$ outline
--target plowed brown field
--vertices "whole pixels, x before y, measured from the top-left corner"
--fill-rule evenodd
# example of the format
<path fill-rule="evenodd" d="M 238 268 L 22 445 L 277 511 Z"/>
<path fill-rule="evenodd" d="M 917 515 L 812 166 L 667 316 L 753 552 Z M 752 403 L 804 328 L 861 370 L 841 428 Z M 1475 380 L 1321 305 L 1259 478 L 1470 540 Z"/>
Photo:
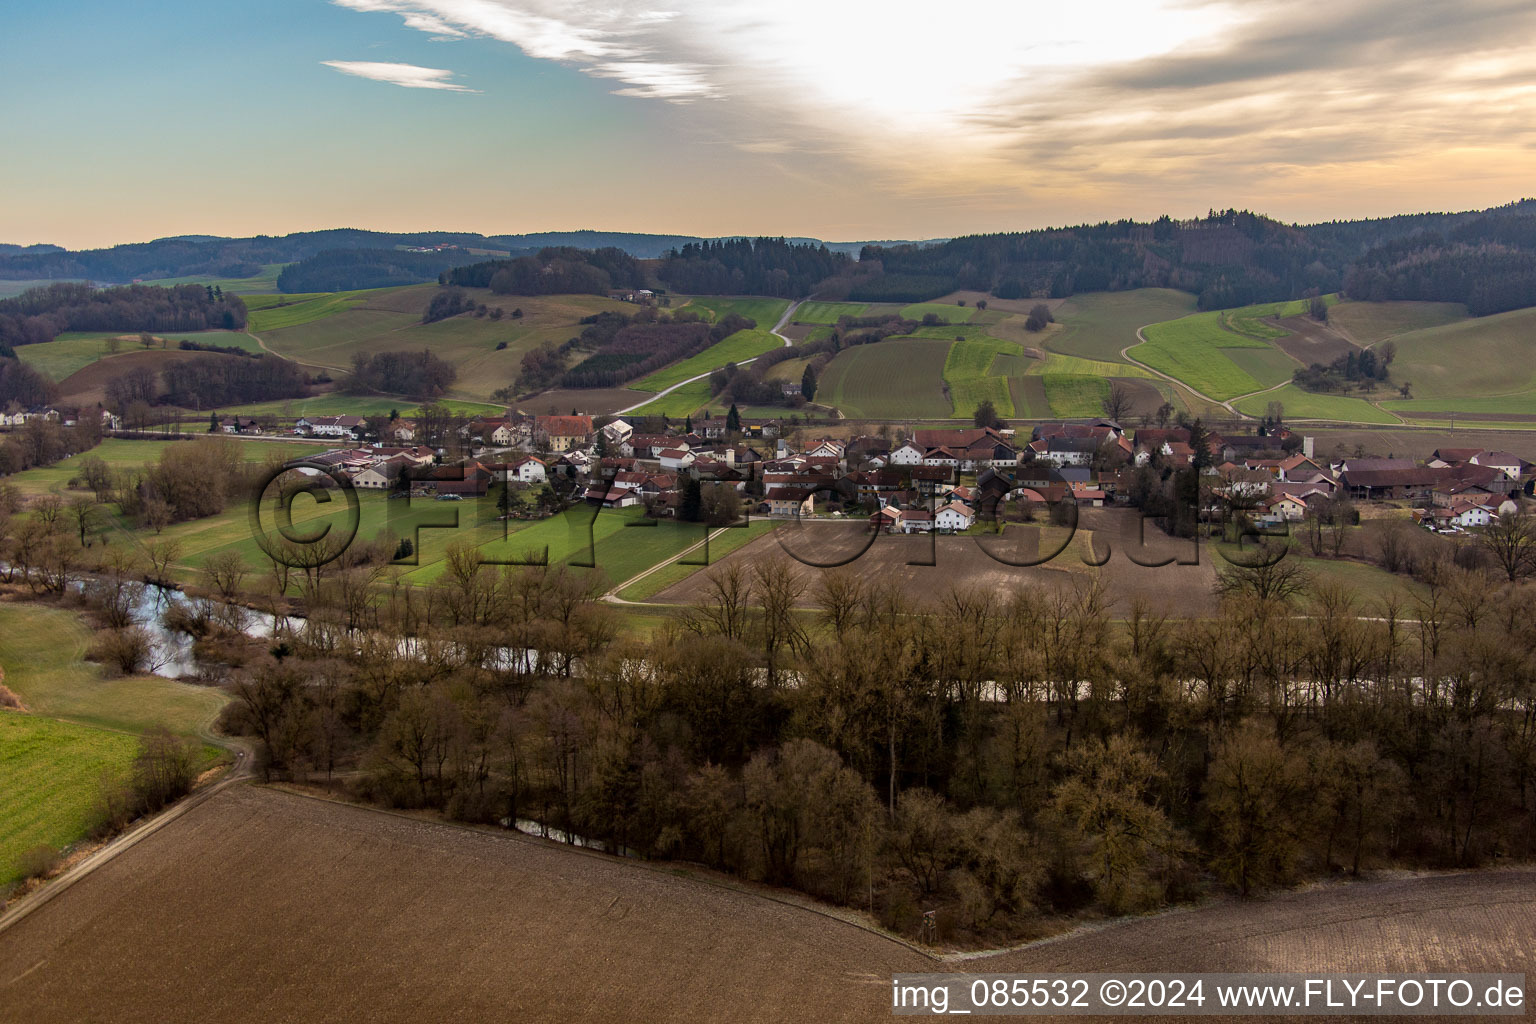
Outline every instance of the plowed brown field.
<path fill-rule="evenodd" d="M 588 854 L 526 838 L 467 830 L 251 786 L 227 790 L 114 858 L 0 935 L 0 1019 L 7 1022 L 142 1021 L 168 1022 L 471 1021 L 820 1021 L 887 1020 L 890 975 L 909 971 L 1224 970 L 1536 970 L 1536 871 L 1510 871 L 1328 888 L 1147 918 L 987 957 L 937 962 L 904 944 L 801 905 L 678 871 Z"/>
<path fill-rule="evenodd" d="M 873 544 L 863 523 L 816 521 L 788 524 L 720 560 L 746 562 L 765 557 L 799 556 L 813 579 L 820 567 L 853 557 L 847 565 L 873 587 L 901 591 L 919 605 L 942 596 L 950 586 L 973 587 L 1004 594 L 1017 587 L 1056 589 L 1078 587 L 1096 578 L 1103 582 L 1113 609 L 1122 615 L 1138 596 L 1157 608 L 1177 607 L 1193 615 L 1215 607 L 1212 592 L 1218 555 L 1205 544 L 1196 552 L 1192 542 L 1170 538 L 1151 522 L 1146 525 L 1144 544 L 1138 536 L 1140 517 L 1130 509 L 1084 508 L 1079 511 L 1079 535 L 1056 557 L 1034 567 L 1011 564 L 1036 560 L 1059 547 L 1061 540 L 1039 542 L 1036 527 L 1011 524 L 1000 537 L 883 534 Z M 650 600 L 671 604 L 695 604 L 709 599 L 707 574 L 701 571 L 658 593 Z M 1141 562 L 1199 559 L 1194 565 L 1139 566 L 1128 557 L 1132 551 Z M 1091 539 L 1093 560 L 1108 558 L 1100 568 L 1084 564 L 1088 550 L 1083 538 Z M 814 603 L 814 588 L 807 588 L 802 600 L 807 608 Z"/>

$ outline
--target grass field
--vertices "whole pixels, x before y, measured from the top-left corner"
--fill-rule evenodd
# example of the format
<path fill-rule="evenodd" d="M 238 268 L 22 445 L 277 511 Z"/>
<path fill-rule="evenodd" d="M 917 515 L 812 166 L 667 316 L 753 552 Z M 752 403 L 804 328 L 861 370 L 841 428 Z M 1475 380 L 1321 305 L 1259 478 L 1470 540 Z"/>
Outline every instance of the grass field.
<path fill-rule="evenodd" d="M 57 382 L 84 368 L 112 355 L 107 348 L 107 339 L 115 337 L 120 339 L 119 355 L 142 350 L 137 334 L 121 334 L 117 332 L 67 332 L 47 343 L 19 346 L 16 351 L 19 358 Z M 183 340 L 226 347 L 233 347 L 252 352 L 262 351 L 255 339 L 244 333 L 222 331 L 158 334 L 174 349 Z"/>
<path fill-rule="evenodd" d="M 1075 295 L 1063 302 L 1055 311 L 1057 326 L 1048 332 L 1030 336 L 1041 340 L 1025 344 L 1042 344 L 1053 351 L 1099 360 L 1120 360 L 1122 348 L 1137 343 L 1136 330 L 1148 324 L 1177 319 L 1196 310 L 1196 298 L 1190 293 L 1168 289 L 1138 289 L 1124 292 L 1098 292 Z"/>
<path fill-rule="evenodd" d="M 1264 386 L 1270 386 L 1290 379 L 1295 371 L 1303 365 L 1276 347 L 1253 348 L 1222 348 L 1222 354 Z"/>
<path fill-rule="evenodd" d="M 658 569 L 643 579 L 619 591 L 618 596 L 627 601 L 643 601 L 672 585 L 678 583 L 705 567 L 701 564 L 691 564 L 704 561 L 706 551 L 702 549 L 688 556 L 689 565 L 674 561 Z M 778 526 L 777 520 L 753 519 L 746 527 L 728 529 L 709 540 L 707 555 L 711 565 Z M 639 574 L 631 574 L 627 579 Z"/>
<path fill-rule="evenodd" d="M 1010 418 L 1016 414 L 1006 376 L 992 374 L 994 362 L 1000 358 L 1011 359 L 1020 354 L 1020 348 L 1012 343 L 990 338 L 967 338 L 951 344 L 944 366 L 944 379 L 949 386 L 954 415 L 958 418 L 970 417 L 982 401 L 991 401 L 999 416 Z"/>
<path fill-rule="evenodd" d="M 1490 397 L 1470 397 L 1451 399 L 1394 399 L 1383 401 L 1380 405 L 1389 410 L 1410 417 L 1417 413 L 1436 413 L 1455 412 L 1477 414 L 1505 414 L 1536 415 L 1536 390 Z"/>
<path fill-rule="evenodd" d="M 0 299 L 12 298 L 32 289 L 46 287 L 52 284 L 79 280 L 70 278 L 59 278 L 57 279 L 0 280 Z"/>
<path fill-rule="evenodd" d="M 104 680 L 98 667 L 83 660 L 94 633 L 73 611 L 32 603 L 0 603 L 0 665 L 6 670 L 6 685 L 19 695 L 31 714 L 107 730 L 136 734 L 160 725 L 176 733 L 191 735 L 203 727 L 225 703 L 228 697 L 218 689 L 149 676 Z"/>
<path fill-rule="evenodd" d="M 1467 319 L 1468 315 L 1465 306 L 1455 303 L 1410 302 L 1406 301 L 1380 302 L 1342 301 L 1330 308 L 1329 322 L 1346 331 L 1359 345 L 1368 346 L 1415 331 L 1446 325 Z"/>
<path fill-rule="evenodd" d="M 102 776 L 121 777 L 127 770 L 137 750 L 136 737 L 31 715 L 0 710 L 0 778 L 6 783 L 0 787 L 0 892 L 21 877 L 21 860 L 28 851 L 42 844 L 60 850 L 81 838 L 98 821 L 97 800 Z"/>
<path fill-rule="evenodd" d="M 273 416 L 282 419 L 294 419 L 319 415 L 349 415 L 368 416 L 385 415 L 394 410 L 406 418 L 413 418 L 420 407 L 406 399 L 372 396 L 360 396 L 332 393 L 302 399 L 283 399 L 219 409 L 220 415 Z M 449 399 L 441 402 L 458 414 L 471 415 L 504 413 L 505 406 L 489 403 L 469 402 Z"/>
<path fill-rule="evenodd" d="M 1260 341 L 1284 337 L 1290 333 L 1287 329 L 1264 322 L 1264 318 L 1281 318 L 1301 316 L 1310 310 L 1310 299 L 1298 299 L 1286 301 L 1259 304 L 1220 311 L 1220 323 L 1227 330 Z M 1338 294 L 1330 294 L 1323 297 L 1325 305 L 1332 307 L 1339 302 Z"/>
<path fill-rule="evenodd" d="M 712 321 L 733 313 L 755 320 L 758 328 L 766 331 L 774 327 L 790 304 L 789 300 L 759 297 L 721 297 L 706 296 L 691 298 L 686 304 L 686 308 L 708 312 Z"/>
<path fill-rule="evenodd" d="M 1103 377 L 1060 373 L 1048 373 L 1043 376 L 1045 392 L 1051 414 L 1061 418 L 1098 416 L 1103 414 L 1103 400 L 1110 392 L 1110 381 Z"/>
<path fill-rule="evenodd" d="M 931 314 L 946 322 L 959 324 L 970 322 L 977 310 L 971 305 L 961 306 L 957 304 L 929 302 L 907 305 L 900 310 L 901 314 L 904 318 L 920 321 L 927 315 Z"/>
<path fill-rule="evenodd" d="M 1252 416 L 1264 416 L 1269 402 L 1282 402 L 1286 419 L 1323 419 L 1353 422 L 1389 424 L 1397 422 L 1395 417 L 1363 399 L 1336 395 L 1317 394 L 1305 391 L 1290 383 L 1279 389 L 1252 396 L 1235 403 L 1237 409 Z"/>
<path fill-rule="evenodd" d="M 809 301 L 801 304 L 794 317 L 794 322 L 805 324 L 834 325 L 841 316 L 861 317 L 869 307 L 863 303 Z"/>
<path fill-rule="evenodd" d="M 1055 352 L 1047 352 L 1044 360 L 1029 360 L 1027 372 L 1038 374 L 1064 374 L 1110 378 L 1115 377 L 1133 377 L 1157 379 L 1150 371 L 1136 365 L 1119 361 L 1089 359 L 1066 355 Z"/>
<path fill-rule="evenodd" d="M 134 469 L 159 458 L 161 452 L 169 445 L 197 443 L 193 441 L 161 441 L 108 438 L 88 452 L 66 459 L 51 467 L 30 469 L 7 478 L 5 482 L 16 486 L 24 497 L 65 490 L 69 480 L 78 474 L 80 460 L 92 456 L 99 458 L 115 469 Z M 324 444 L 274 441 L 239 440 L 229 442 L 238 446 L 237 450 L 245 461 L 261 462 L 272 456 L 292 459 L 326 450 L 329 446 Z"/>
<path fill-rule="evenodd" d="M 1472 319 L 1467 319 L 1401 334 L 1392 339 L 1398 351 L 1390 370 L 1395 381 L 1410 381 L 1416 399 L 1481 399 L 1536 391 L 1536 346 L 1530 342 L 1536 335 L 1536 307 Z"/>
<path fill-rule="evenodd" d="M 1266 342 L 1228 331 L 1221 326 L 1219 312 L 1197 314 L 1147 327 L 1144 332 L 1148 341 L 1133 348 L 1130 354 L 1148 365 L 1180 380 L 1214 399 L 1222 400 L 1259 390 L 1267 384 L 1279 383 L 1284 377 L 1262 381 L 1228 357 L 1227 350 L 1253 348 L 1273 352 Z"/>
<path fill-rule="evenodd" d="M 903 418 L 943 419 L 952 417 L 954 406 L 942 389 L 946 359 L 952 342 L 894 338 L 874 344 L 857 346 L 843 350 L 825 367 L 819 383 L 818 401 L 837 407 L 850 418 L 891 419 Z"/>
<path fill-rule="evenodd" d="M 263 334 L 262 339 L 276 352 L 302 363 L 344 370 L 350 366 L 354 355 L 425 348 L 454 365 L 459 374 L 449 397 L 482 402 L 517 378 L 523 355 L 544 343 L 560 344 L 581 332 L 580 319 L 600 311 L 632 311 L 623 303 L 592 295 L 500 296 L 483 289 L 468 289 L 471 299 L 508 313 L 499 320 L 466 314 L 429 324 L 421 324 L 421 316 L 435 290 L 434 286 L 412 286 L 354 294 L 362 297 L 338 304 L 331 295 L 303 301 L 298 306 L 331 302 L 325 315 Z M 264 317 L 283 311 L 269 310 L 257 314 Z M 514 309 L 523 311 L 521 318 L 509 316 Z"/>
<path fill-rule="evenodd" d="M 244 295 L 248 293 L 271 293 L 277 291 L 277 279 L 286 264 L 265 264 L 259 274 L 244 278 L 218 278 L 206 276 L 196 276 L 150 280 L 141 283 L 163 286 L 170 286 L 192 283 L 218 287 L 224 291 Z"/>
<path fill-rule="evenodd" d="M 628 386 L 641 391 L 659 391 L 692 377 L 724 366 L 729 363 L 739 363 L 783 345 L 783 340 L 765 329 L 738 331 L 700 353 L 658 371 Z"/>
<path fill-rule="evenodd" d="M 668 394 L 652 400 L 634 411 L 633 416 L 664 415 L 676 418 L 682 418 L 692 414 L 709 402 L 712 396 L 709 378 L 704 378 L 684 385 Z"/>
<path fill-rule="evenodd" d="M 252 333 L 263 334 L 314 322 L 354 308 L 366 302 L 369 296 L 385 290 L 374 289 L 327 293 L 317 293 L 275 297 L 276 301 L 261 300 L 256 307 L 249 306 L 248 328 Z"/>
<path fill-rule="evenodd" d="M 42 843 L 60 849 L 81 838 L 98 821 L 97 800 L 104 775 L 121 779 L 137 750 L 137 735 L 159 725 L 181 735 L 194 735 L 214 717 L 227 699 L 222 691 L 151 677 L 104 679 L 98 667 L 82 660 L 93 633 L 76 613 L 62 609 L 20 602 L 0 604 L 0 664 L 6 671 L 6 683 L 28 709 L 25 714 L 0 710 L 0 827 L 0 890 L 16 879 L 17 858 Z"/>

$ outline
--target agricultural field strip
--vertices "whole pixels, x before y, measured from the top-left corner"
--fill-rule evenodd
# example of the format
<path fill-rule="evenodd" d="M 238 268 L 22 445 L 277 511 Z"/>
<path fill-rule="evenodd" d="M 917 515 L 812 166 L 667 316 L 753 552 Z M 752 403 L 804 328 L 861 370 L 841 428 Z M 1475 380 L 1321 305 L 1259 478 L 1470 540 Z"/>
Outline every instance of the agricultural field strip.
<path fill-rule="evenodd" d="M 982 401 L 991 401 L 999 416 L 1011 417 L 1016 414 L 1006 378 L 989 374 L 997 357 L 1016 355 L 1020 350 L 1016 343 L 990 338 L 967 338 L 952 343 L 945 360 L 944 379 L 949 385 L 955 415 L 959 417 L 970 416 Z"/>
<path fill-rule="evenodd" d="M 763 328 L 738 331 L 697 354 L 653 373 L 643 379 L 627 386 L 636 391 L 658 392 L 702 373 L 708 373 L 732 363 L 740 364 L 781 346 L 782 339 Z"/>
<path fill-rule="evenodd" d="M 821 325 L 835 325 L 841 316 L 857 317 L 864 315 L 868 308 L 868 304 L 862 303 L 818 301 L 808 301 L 803 303 L 794 316 L 794 323 Z"/>
<path fill-rule="evenodd" d="M 365 307 L 370 297 L 398 291 L 398 288 L 381 288 L 328 293 L 314 293 L 307 295 L 284 296 L 299 301 L 276 305 L 265 305 L 249 312 L 247 330 L 256 334 L 300 326 L 360 307 Z"/>
<path fill-rule="evenodd" d="M 1106 378 L 1096 375 L 1049 373 L 1042 376 L 1046 396 L 1052 416 L 1063 418 L 1091 417 L 1103 414 L 1103 402 L 1110 390 L 1110 384 Z"/>
<path fill-rule="evenodd" d="M 1270 349 L 1268 342 L 1231 332 L 1221 327 L 1220 312 L 1208 312 L 1147 326 L 1143 331 L 1145 341 L 1131 347 L 1130 351 L 1142 362 L 1187 384 L 1198 391 L 1220 402 L 1262 390 L 1267 386 L 1223 354 L 1222 349 L 1261 348 Z M 1271 387 L 1283 381 L 1271 381 Z"/>
<path fill-rule="evenodd" d="M 56 382 L 61 382 L 73 374 L 101 360 L 120 354 L 128 354 L 143 350 L 135 335 L 125 335 L 118 332 L 61 333 L 54 341 L 31 345 L 18 346 L 16 350 L 19 358 Z M 174 348 L 183 340 L 225 347 L 233 347 L 252 352 L 260 352 L 261 348 L 254 338 L 242 333 L 226 331 L 176 332 L 155 337 L 165 339 Z M 121 338 L 119 353 L 110 353 L 107 348 L 108 338 Z"/>

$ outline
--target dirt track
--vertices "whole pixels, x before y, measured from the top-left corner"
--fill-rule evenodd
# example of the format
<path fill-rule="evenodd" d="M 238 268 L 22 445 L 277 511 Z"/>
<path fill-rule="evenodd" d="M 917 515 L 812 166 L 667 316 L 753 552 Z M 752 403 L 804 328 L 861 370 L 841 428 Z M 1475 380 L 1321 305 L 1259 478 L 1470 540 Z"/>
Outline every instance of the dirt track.
<path fill-rule="evenodd" d="M 601 857 L 509 835 L 482 833 L 242 785 L 226 790 L 115 859 L 0 936 L 0 1021 L 247 1021 L 884 1020 L 890 973 L 901 971 L 1403 969 L 1536 971 L 1536 870 L 1416 879 L 1317 890 L 1142 919 L 979 959 L 935 961 L 908 946 L 812 910 L 674 871 Z"/>

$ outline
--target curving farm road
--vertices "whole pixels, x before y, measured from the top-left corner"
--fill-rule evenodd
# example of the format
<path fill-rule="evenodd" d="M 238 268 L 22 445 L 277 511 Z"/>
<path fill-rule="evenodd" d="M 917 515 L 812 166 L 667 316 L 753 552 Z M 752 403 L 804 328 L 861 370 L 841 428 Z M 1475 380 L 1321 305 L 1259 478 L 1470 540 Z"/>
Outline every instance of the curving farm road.
<path fill-rule="evenodd" d="M 614 415 L 623 416 L 671 393 L 686 385 L 709 377 L 718 367 L 679 382 L 659 392 L 650 395 L 642 401 L 618 411 Z M 806 300 L 802 299 L 792 302 L 778 322 L 769 332 L 780 337 L 786 347 L 792 346 L 794 342 L 782 333 L 782 329 L 789 323 L 793 315 Z M 753 362 L 757 357 L 738 361 L 737 366 Z"/>

